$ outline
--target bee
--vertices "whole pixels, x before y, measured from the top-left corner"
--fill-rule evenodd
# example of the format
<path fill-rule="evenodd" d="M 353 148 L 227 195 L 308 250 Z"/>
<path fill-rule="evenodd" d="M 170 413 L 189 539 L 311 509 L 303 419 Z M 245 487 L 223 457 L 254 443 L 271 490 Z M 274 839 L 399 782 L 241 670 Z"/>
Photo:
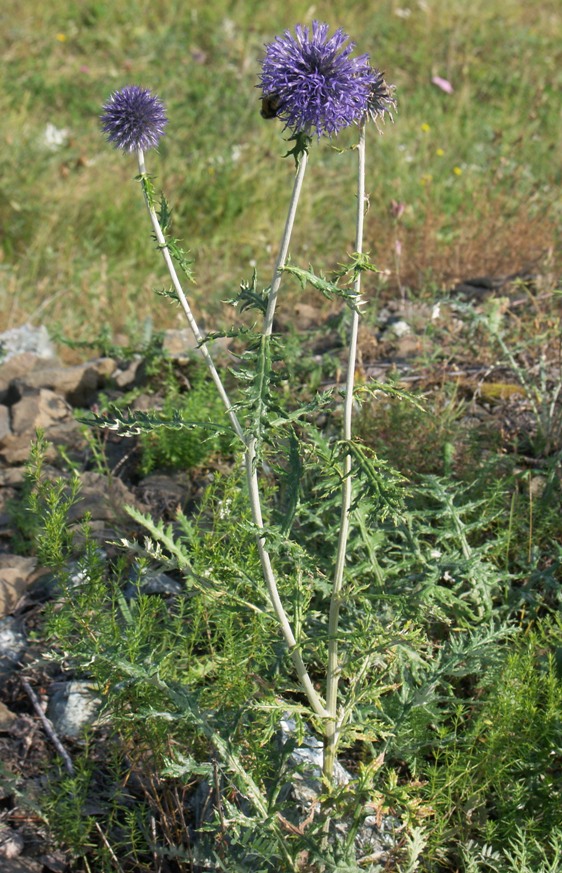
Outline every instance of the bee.
<path fill-rule="evenodd" d="M 265 119 L 272 119 L 277 117 L 281 102 L 281 98 L 276 94 L 272 93 L 273 94 L 263 95 L 261 102 L 261 116 Z"/>

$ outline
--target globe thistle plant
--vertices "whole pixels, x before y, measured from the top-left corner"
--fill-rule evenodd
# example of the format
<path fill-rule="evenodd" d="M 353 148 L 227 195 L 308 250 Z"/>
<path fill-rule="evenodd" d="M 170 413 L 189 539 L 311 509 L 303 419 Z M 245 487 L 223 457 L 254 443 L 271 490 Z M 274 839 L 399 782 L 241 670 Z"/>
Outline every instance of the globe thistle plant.
<path fill-rule="evenodd" d="M 116 147 L 126 152 L 143 151 L 156 147 L 164 133 L 167 122 L 164 105 L 158 97 L 146 89 L 133 85 L 114 92 L 104 106 L 104 113 L 101 117 L 102 127 L 109 141 Z"/>
<path fill-rule="evenodd" d="M 304 133 L 320 137 L 324 135 L 333 136 L 346 127 L 361 120 L 367 114 L 372 87 L 377 83 L 377 73 L 371 68 L 367 54 L 351 57 L 355 43 L 348 43 L 349 36 L 340 28 L 328 38 L 329 26 L 314 20 L 311 29 L 299 25 L 295 26 L 295 36 L 289 30 L 267 45 L 260 78 L 263 98 L 268 105 L 275 105 L 275 113 L 294 134 Z"/>
<path fill-rule="evenodd" d="M 289 248 L 308 159 L 308 148 L 312 137 L 333 136 L 354 123 L 359 129 L 357 182 L 355 250 L 347 289 L 338 288 L 338 283 L 327 283 L 331 294 L 340 294 L 351 306 L 348 363 L 344 398 L 342 446 L 351 446 L 354 399 L 354 381 L 361 299 L 361 271 L 373 268 L 363 250 L 363 230 L 367 198 L 365 190 L 365 161 L 368 120 L 377 124 L 395 109 L 394 88 L 387 85 L 381 72 L 372 67 L 366 54 L 351 57 L 354 45 L 340 27 L 330 37 L 328 25 L 314 20 L 310 28 L 297 25 L 293 32 L 287 31 L 266 46 L 260 77 L 263 118 L 280 117 L 297 145 L 288 153 L 295 156 L 296 170 L 289 206 L 271 282 L 260 299 L 260 311 L 264 314 L 258 351 L 247 356 L 257 364 L 256 378 L 247 370 L 241 377 L 250 384 L 248 406 L 232 405 L 208 346 L 207 339 L 200 331 L 179 278 L 175 263 L 191 280 L 190 259 L 175 239 L 165 237 L 169 231 L 169 210 L 163 196 L 159 213 L 152 181 L 146 170 L 144 151 L 157 146 L 167 122 L 164 106 L 150 91 L 132 85 L 115 92 L 105 105 L 101 124 L 110 143 L 126 152 L 136 152 L 141 184 L 155 240 L 168 269 L 173 288 L 168 294 L 179 302 L 227 412 L 233 430 L 244 453 L 247 490 L 258 553 L 266 589 L 302 689 L 324 740 L 324 777 L 332 785 L 340 735 L 349 712 L 340 706 L 339 680 L 342 674 L 341 639 L 339 620 L 341 605 L 347 596 L 345 568 L 353 502 L 353 451 L 345 451 L 341 459 L 341 514 L 329 612 L 325 696 L 319 691 L 306 666 L 302 635 L 283 600 L 274 563 L 275 543 L 270 537 L 262 507 L 263 497 L 259 473 L 263 460 L 264 428 L 268 421 L 269 386 L 273 384 L 274 319 L 280 286 L 288 267 Z M 238 408 L 244 409 L 244 417 L 238 418 Z"/>

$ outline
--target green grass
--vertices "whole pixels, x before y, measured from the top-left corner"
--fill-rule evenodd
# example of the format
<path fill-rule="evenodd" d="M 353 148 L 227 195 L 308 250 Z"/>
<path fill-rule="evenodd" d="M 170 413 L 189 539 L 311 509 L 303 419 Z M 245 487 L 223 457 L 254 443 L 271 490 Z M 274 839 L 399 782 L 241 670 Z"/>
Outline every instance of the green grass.
<path fill-rule="evenodd" d="M 98 125 L 100 106 L 114 88 L 137 82 L 157 90 L 169 109 L 170 123 L 159 154 L 150 153 L 148 171 L 156 175 L 175 209 L 175 231 L 195 255 L 198 284 L 193 293 L 199 314 L 231 319 L 221 303 L 249 273 L 254 260 L 264 281 L 270 276 L 292 174 L 291 162 L 279 160 L 285 149 L 279 125 L 261 120 L 256 85 L 263 44 L 277 32 L 307 19 L 308 7 L 305 3 L 224 5 L 132 2 L 63 4 L 52 0 L 39 10 L 29 1 L 7 2 L 0 13 L 0 36 L 4 58 L 0 121 L 2 194 L 0 216 L 3 228 L 0 296 L 1 330 L 29 319 L 57 325 L 74 338 L 90 334 L 92 322 L 133 334 L 139 318 L 151 314 L 159 325 L 172 325 L 176 316 L 160 307 L 151 292 L 165 281 L 158 255 L 152 250 L 133 160 L 113 151 L 103 140 Z M 403 18 L 396 3 L 354 4 L 343 12 L 324 2 L 314 14 L 349 31 L 398 87 L 399 112 L 395 125 L 387 124 L 383 138 L 373 134 L 368 167 L 369 208 L 367 244 L 380 268 L 394 271 L 394 230 L 387 214 L 392 198 L 407 204 L 398 232 L 402 242 L 401 277 L 414 294 L 428 275 L 441 283 L 470 272 L 509 271 L 530 265 L 558 243 L 561 169 L 557 101 L 562 75 L 562 24 L 558 3 L 545 1 L 532 14 L 521 0 L 493 4 L 434 1 L 423 6 L 403 4 L 412 13 Z M 349 192 L 354 157 L 315 144 L 292 250 L 294 261 L 335 263 L 349 239 L 353 205 Z M 42 143 L 47 123 L 69 132 L 63 147 L 51 151 Z M 429 80 L 437 73 L 454 83 L 454 95 L 443 94 Z M 343 147 L 353 142 L 353 132 L 341 136 L 336 144 Z M 313 230 L 322 219 L 322 242 Z"/>

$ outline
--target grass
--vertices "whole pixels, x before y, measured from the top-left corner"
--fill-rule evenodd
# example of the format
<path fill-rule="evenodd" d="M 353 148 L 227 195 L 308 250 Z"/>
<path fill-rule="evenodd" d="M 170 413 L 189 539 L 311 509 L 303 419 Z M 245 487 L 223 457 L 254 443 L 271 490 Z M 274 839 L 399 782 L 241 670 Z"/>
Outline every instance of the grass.
<path fill-rule="evenodd" d="M 149 169 L 173 198 L 176 231 L 195 255 L 198 284 L 194 297 L 202 315 L 225 317 L 220 301 L 230 296 L 255 261 L 262 276 L 270 273 L 292 169 L 289 162 L 278 160 L 284 149 L 278 125 L 261 120 L 255 86 L 263 44 L 277 32 L 306 17 L 308 6 L 295 2 L 266 8 L 251 3 L 237 9 L 195 3 L 186 9 L 171 1 L 154 6 L 127 0 L 70 5 L 51 0 L 39 11 L 27 0 L 18 5 L 8 0 L 0 14 L 4 82 L 0 120 L 3 236 L 0 330 L 31 320 L 56 325 L 73 338 L 86 338 L 94 321 L 135 339 L 138 321 L 150 316 L 158 326 L 172 323 L 172 315 L 159 307 L 151 291 L 164 281 L 146 235 L 136 232 L 144 220 L 131 162 L 104 144 L 97 121 L 102 103 L 113 89 L 134 81 L 155 89 L 167 104 L 171 121 L 159 155 L 150 155 Z M 395 285 L 394 233 L 402 240 L 401 280 L 414 295 L 428 277 L 440 285 L 466 275 L 529 269 L 559 250 L 561 160 L 558 148 L 561 22 L 556 2 L 544 2 L 532 16 L 523 2 L 455 4 L 436 2 L 399 7 L 395 3 L 355 4 L 341 15 L 325 2 L 314 13 L 362 37 L 361 46 L 398 86 L 399 118 L 376 144 L 366 183 L 370 194 L 367 242 L 376 263 Z M 345 165 L 353 158 L 323 145 L 314 149 L 292 253 L 297 262 L 318 260 L 319 246 L 313 227 L 323 218 L 322 261 L 337 259 L 342 228 L 350 226 L 352 204 L 342 210 Z M 68 132 L 60 148 L 48 149 L 44 140 L 47 123 Z M 387 215 L 392 199 L 405 203 L 405 213 L 395 229 Z M 430 83 L 435 73 L 449 79 L 456 90 L 449 96 Z"/>

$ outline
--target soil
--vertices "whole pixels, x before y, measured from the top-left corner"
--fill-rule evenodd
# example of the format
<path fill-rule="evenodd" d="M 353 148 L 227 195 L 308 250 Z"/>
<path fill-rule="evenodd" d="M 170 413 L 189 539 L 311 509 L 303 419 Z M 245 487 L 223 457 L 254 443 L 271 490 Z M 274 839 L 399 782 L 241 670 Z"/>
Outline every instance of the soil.
<path fill-rule="evenodd" d="M 40 715 L 73 678 L 42 635 L 44 607 L 58 597 L 56 583 L 49 571 L 40 566 L 25 535 L 25 467 L 37 426 L 42 428 L 49 444 L 44 475 L 70 477 L 70 469 L 77 471 L 83 487 L 69 519 L 79 537 L 81 520 L 88 512 L 95 536 L 104 548 L 124 534 L 135 537 L 135 527 L 123 507 L 131 504 L 158 517 L 172 518 L 177 508 L 196 504 L 208 481 L 209 469 L 204 467 L 181 473 L 163 470 L 140 476 L 138 438 L 120 437 L 112 431 L 99 432 L 99 443 L 86 438 L 75 416 L 135 389 L 135 408 L 152 408 L 161 398 L 149 383 L 143 359 L 100 358 L 70 367 L 25 351 L 0 366 L 0 762 L 0 871 L 7 873 L 65 873 L 74 869 L 71 857 L 57 846 L 37 808 L 47 778 L 60 758 L 55 743 L 57 738 L 71 761 L 82 745 L 79 737 L 58 735 Z M 536 333 L 560 316 L 551 282 L 537 274 L 512 277 L 481 277 L 460 282 L 440 307 L 432 301 L 389 303 L 380 308 L 377 323 L 361 328 L 358 371 L 359 383 L 394 378 L 400 386 L 434 399 L 454 394 L 463 400 L 462 432 L 494 434 L 498 451 L 518 452 L 520 465 L 528 464 L 540 477 L 541 456 L 529 457 L 536 425 L 529 399 L 514 368 L 497 349 L 471 334 L 463 307 L 468 305 L 479 314 L 494 300 L 504 327 Z M 323 367 L 324 384 L 344 379 L 345 364 L 338 319 L 304 302 L 276 325 L 281 332 L 290 325 L 304 332 L 306 353 Z M 543 357 L 546 384 L 560 384 L 559 348 L 534 345 L 517 362 L 533 380 Z M 189 363 L 176 332 L 169 339 L 176 375 L 189 389 Z"/>

